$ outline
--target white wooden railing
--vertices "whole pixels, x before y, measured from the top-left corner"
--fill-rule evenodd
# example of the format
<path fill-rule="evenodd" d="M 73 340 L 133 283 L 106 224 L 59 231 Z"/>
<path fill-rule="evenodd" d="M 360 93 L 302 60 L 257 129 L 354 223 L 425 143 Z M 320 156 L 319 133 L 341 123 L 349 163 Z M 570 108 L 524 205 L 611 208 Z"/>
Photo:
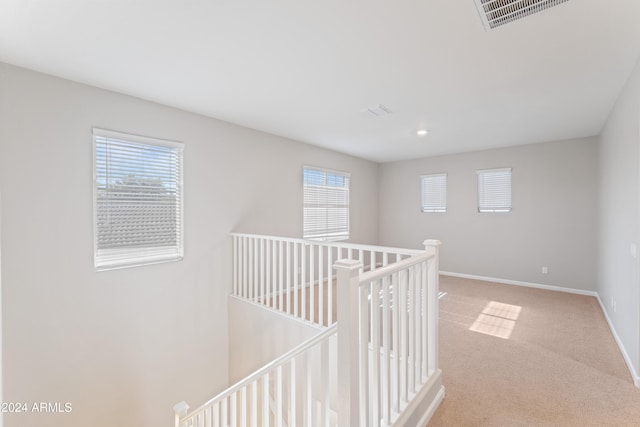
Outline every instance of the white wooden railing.
<path fill-rule="evenodd" d="M 339 422 L 341 426 L 382 426 L 395 425 L 417 395 L 435 375 L 441 375 L 438 365 L 438 263 L 439 241 L 425 240 L 426 251 L 412 257 L 370 272 L 360 273 L 361 265 L 359 261 L 345 260 L 336 263 L 338 282 L 338 388 L 340 392 Z"/>
<path fill-rule="evenodd" d="M 401 427 L 426 423 L 444 395 L 438 361 L 438 283 L 439 241 L 426 240 L 424 251 L 416 251 L 335 243 L 318 243 L 295 239 L 233 234 L 233 295 L 263 304 L 287 314 L 322 325 L 333 324 L 320 334 L 273 361 L 190 413 L 185 402 L 175 405 L 176 427 L 278 426 L 338 426 L 348 427 L 387 426 Z M 329 291 L 325 300 L 321 285 L 327 278 L 336 283 L 337 325 L 333 314 L 333 290 Z M 321 308 L 315 317 L 313 306 L 330 307 L 325 314 Z"/>
<path fill-rule="evenodd" d="M 280 426 L 336 426 L 335 408 L 331 410 L 330 395 L 336 396 L 335 349 L 333 357 L 334 361 L 330 364 L 331 356 L 330 345 L 335 346 L 335 337 L 338 325 L 334 325 L 282 356 L 276 359 L 207 402 L 187 415 L 188 406 L 184 401 L 173 407 L 176 412 L 175 427 Z"/>
<path fill-rule="evenodd" d="M 333 265 L 335 261 L 342 259 L 358 260 L 361 264 L 360 272 L 372 271 L 420 253 L 416 250 L 333 242 L 321 242 L 290 238 L 232 233 L 233 259 L 232 294 L 241 298 L 249 300 L 321 326 L 328 326 L 336 321 L 336 309 L 334 305 L 335 279 Z"/>

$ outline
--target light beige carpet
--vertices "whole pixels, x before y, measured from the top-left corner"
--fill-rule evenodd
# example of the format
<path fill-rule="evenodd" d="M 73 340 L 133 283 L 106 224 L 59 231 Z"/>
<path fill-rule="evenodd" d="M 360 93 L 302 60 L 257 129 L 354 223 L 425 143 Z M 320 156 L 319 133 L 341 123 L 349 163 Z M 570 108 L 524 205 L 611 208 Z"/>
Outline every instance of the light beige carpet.
<path fill-rule="evenodd" d="M 441 276 L 440 289 L 448 294 L 441 299 L 440 342 L 440 364 L 443 371 L 446 397 L 430 421 L 430 426 L 640 426 L 640 389 L 636 389 L 596 299 L 592 297 Z"/>

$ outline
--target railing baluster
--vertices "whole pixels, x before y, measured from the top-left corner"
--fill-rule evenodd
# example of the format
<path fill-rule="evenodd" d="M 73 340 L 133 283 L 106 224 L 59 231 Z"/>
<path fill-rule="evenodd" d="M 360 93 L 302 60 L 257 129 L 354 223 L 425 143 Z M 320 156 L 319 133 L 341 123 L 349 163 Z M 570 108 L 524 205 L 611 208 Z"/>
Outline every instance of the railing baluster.
<path fill-rule="evenodd" d="M 262 408 L 262 421 L 261 425 L 264 427 L 269 427 L 270 419 L 270 405 L 269 399 L 270 395 L 269 386 L 269 375 L 268 373 L 262 377 Z"/>
<path fill-rule="evenodd" d="M 400 375 L 399 379 L 400 389 L 400 410 L 403 410 L 403 404 L 407 402 L 407 335 L 406 331 L 407 327 L 407 274 L 405 270 L 400 270 L 399 275 L 398 311 L 399 313 L 399 346 L 400 368 Z"/>
<path fill-rule="evenodd" d="M 251 383 L 250 390 L 250 423 L 251 427 L 257 427 L 257 384 L 255 381 Z"/>
<path fill-rule="evenodd" d="M 277 296 L 278 288 L 279 284 L 277 280 L 278 277 L 277 274 L 278 257 L 277 246 L 278 241 L 274 240 L 272 242 L 272 292 L 270 297 L 271 301 L 271 305 L 270 305 L 273 309 L 277 309 Z"/>
<path fill-rule="evenodd" d="M 251 257 L 253 262 L 253 266 L 251 269 L 251 294 L 250 298 L 257 301 L 258 299 L 258 272 L 258 241 L 255 239 L 251 239 L 251 245 L 253 249 Z"/>
<path fill-rule="evenodd" d="M 429 332 L 427 328 L 428 326 L 428 319 L 429 309 L 428 305 L 427 274 L 427 262 L 421 263 L 422 273 L 421 285 L 422 299 L 422 310 L 421 315 L 423 336 L 422 347 L 422 382 L 425 382 L 429 374 L 427 369 L 428 353 L 428 337 Z"/>
<path fill-rule="evenodd" d="M 304 387 L 304 403 L 305 407 L 304 412 L 304 421 L 303 425 L 308 426 L 313 426 L 313 413 L 312 380 L 312 370 L 310 365 L 309 358 L 307 352 L 303 356 L 304 365 L 304 370 L 306 379 Z"/>
<path fill-rule="evenodd" d="M 228 398 L 226 398 L 222 400 L 221 414 L 221 427 L 228 427 L 228 407 L 229 401 L 228 403 Z"/>
<path fill-rule="evenodd" d="M 243 269 L 242 280 L 242 292 L 241 294 L 243 298 L 247 298 L 247 278 L 248 270 L 247 272 L 248 267 L 247 262 L 247 254 L 248 238 L 244 238 L 242 247 L 243 251 L 242 260 Z"/>
<path fill-rule="evenodd" d="M 358 302 L 360 314 L 359 325 L 360 323 L 359 334 L 360 381 L 360 425 L 365 426 L 373 425 L 369 419 L 370 386 L 369 371 L 369 359 L 370 355 L 369 348 L 369 312 L 371 308 L 369 302 L 370 288 L 359 287 L 359 300 Z"/>
<path fill-rule="evenodd" d="M 294 243 L 293 263 L 295 271 L 294 270 L 293 292 L 292 292 L 294 300 L 294 316 L 298 317 L 298 307 L 299 291 L 300 293 L 299 286 L 299 272 L 300 274 L 298 255 L 298 249 L 299 243 Z"/>
<path fill-rule="evenodd" d="M 318 304 L 319 308 L 318 313 L 318 324 L 322 326 L 324 321 L 324 283 L 323 276 L 324 272 L 323 255 L 324 249 L 321 245 L 318 249 Z"/>
<path fill-rule="evenodd" d="M 232 236 L 232 256 L 233 260 L 232 261 L 233 267 L 232 289 L 233 295 L 238 295 L 238 263 L 239 259 L 238 254 L 238 236 Z"/>
<path fill-rule="evenodd" d="M 276 402 L 276 416 L 275 427 L 283 427 L 283 409 L 282 386 L 282 367 L 278 366 L 276 370 L 276 394 L 275 398 Z"/>
<path fill-rule="evenodd" d="M 255 271 L 254 266 L 254 250 L 255 238 L 251 237 L 248 242 L 247 269 L 247 299 L 253 300 L 254 275 Z"/>
<path fill-rule="evenodd" d="M 371 368 L 372 377 L 370 380 L 370 387 L 371 394 L 370 403 L 371 423 L 374 425 L 380 425 L 379 401 L 380 391 L 380 301 L 379 296 L 380 292 L 379 279 L 371 283 L 371 303 L 370 330 L 372 369 Z"/>
<path fill-rule="evenodd" d="M 265 240 L 260 238 L 260 265 L 259 269 L 260 275 L 260 301 L 262 304 L 266 304 L 265 296 L 266 298 L 265 281 Z"/>
<path fill-rule="evenodd" d="M 390 424 L 391 420 L 389 391 L 391 386 L 390 381 L 390 361 L 391 357 L 390 346 L 390 310 L 389 277 L 382 278 L 382 297 L 383 301 L 382 322 L 382 357 L 381 380 L 381 400 L 382 418 L 386 424 Z"/>
<path fill-rule="evenodd" d="M 315 321 L 315 260 L 315 244 L 311 244 L 309 250 L 309 256 L 310 282 L 309 295 L 310 303 L 309 312 L 310 316 L 310 320 L 313 324 Z"/>
<path fill-rule="evenodd" d="M 407 391 L 412 394 L 415 389 L 414 378 L 415 380 L 414 371 L 415 337 L 415 328 L 414 315 L 412 307 L 416 298 L 415 293 L 415 275 L 414 268 L 412 267 L 408 269 L 407 296 L 407 308 L 408 334 L 408 340 L 407 369 Z"/>
<path fill-rule="evenodd" d="M 327 250 L 327 313 L 327 325 L 331 325 L 333 322 L 333 309 L 334 305 L 333 296 L 333 262 L 332 257 L 333 247 L 328 245 Z"/>
<path fill-rule="evenodd" d="M 292 275 L 291 268 L 292 268 L 291 263 L 291 248 L 290 250 L 291 244 L 288 242 L 285 243 L 286 247 L 286 312 L 289 314 L 293 314 L 292 306 L 292 302 L 293 294 L 291 287 L 291 273 Z"/>
<path fill-rule="evenodd" d="M 393 391 L 392 398 L 393 409 L 396 413 L 400 413 L 400 403 L 399 399 L 400 393 L 400 383 L 399 381 L 400 375 L 399 327 L 399 321 L 400 317 L 399 310 L 399 273 L 394 273 L 392 276 L 392 301 L 392 337 L 393 345 L 392 349 L 394 356 L 392 365 L 391 390 Z"/>
<path fill-rule="evenodd" d="M 414 294 L 413 303 L 414 301 L 413 312 L 414 332 L 415 336 L 414 347 L 414 391 L 415 393 L 421 384 L 421 364 L 422 356 L 421 352 L 422 346 L 421 310 L 421 288 L 420 284 L 421 280 L 421 264 L 413 266 L 414 272 Z"/>
<path fill-rule="evenodd" d="M 241 397 L 240 410 L 240 422 L 242 426 L 246 426 L 247 425 L 247 421 L 246 417 L 247 413 L 247 395 L 246 391 L 247 391 L 246 387 L 245 387 L 241 389 L 240 393 Z"/>
<path fill-rule="evenodd" d="M 329 340 L 326 340 L 321 343 L 321 370 L 322 394 L 321 417 L 321 425 L 324 427 L 329 427 L 330 416 L 329 412 L 330 408 L 330 390 L 329 386 L 330 382 L 329 371 Z"/>
<path fill-rule="evenodd" d="M 284 306 L 283 302 L 284 298 L 284 287 L 283 256 L 283 242 L 279 240 L 278 245 L 278 252 L 279 256 L 278 269 L 278 278 L 279 290 L 278 299 L 279 303 L 278 304 L 278 308 L 280 311 L 284 311 Z"/>
<path fill-rule="evenodd" d="M 270 301 L 271 297 L 271 286 L 272 288 L 271 279 L 271 243 L 268 239 L 265 243 L 265 285 L 264 306 L 271 307 Z"/>
<path fill-rule="evenodd" d="M 296 401 L 296 358 L 292 358 L 289 364 L 289 394 L 288 421 L 287 426 L 294 426 L 297 424 Z"/>
<path fill-rule="evenodd" d="M 370 265 L 369 270 L 372 271 L 376 270 L 376 252 L 372 250 L 370 252 Z"/>
<path fill-rule="evenodd" d="M 306 293 L 306 281 L 307 281 L 306 277 L 307 271 L 306 267 L 308 263 L 306 259 L 306 244 L 302 242 L 301 247 L 301 264 L 302 262 L 301 271 L 301 303 L 302 319 L 307 320 L 306 308 L 307 304 Z"/>
<path fill-rule="evenodd" d="M 230 398 L 230 425 L 232 426 L 236 426 L 237 424 L 237 393 L 233 393 Z"/>
<path fill-rule="evenodd" d="M 212 409 L 212 419 L 210 419 L 208 424 L 207 427 L 220 427 L 219 418 L 219 407 L 220 407 L 219 403 L 215 405 L 214 405 Z"/>

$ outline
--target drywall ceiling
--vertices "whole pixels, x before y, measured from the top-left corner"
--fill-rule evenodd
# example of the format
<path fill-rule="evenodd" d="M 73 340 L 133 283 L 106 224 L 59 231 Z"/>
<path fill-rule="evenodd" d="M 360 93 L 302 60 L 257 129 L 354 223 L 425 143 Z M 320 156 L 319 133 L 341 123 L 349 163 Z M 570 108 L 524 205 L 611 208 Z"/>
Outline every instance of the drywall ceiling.
<path fill-rule="evenodd" d="M 473 0 L 384 1 L 380 0 L 283 0 L 268 2 L 257 0 L 231 1 L 205 0 L 1 0 L 0 5 L 0 61 L 169 105 L 380 162 L 585 136 L 597 135 L 640 54 L 640 0 L 572 0 L 519 21 L 485 32 Z M 381 103 L 394 113 L 377 117 L 363 111 Z M 417 138 L 414 131 L 425 126 L 429 135 Z"/>

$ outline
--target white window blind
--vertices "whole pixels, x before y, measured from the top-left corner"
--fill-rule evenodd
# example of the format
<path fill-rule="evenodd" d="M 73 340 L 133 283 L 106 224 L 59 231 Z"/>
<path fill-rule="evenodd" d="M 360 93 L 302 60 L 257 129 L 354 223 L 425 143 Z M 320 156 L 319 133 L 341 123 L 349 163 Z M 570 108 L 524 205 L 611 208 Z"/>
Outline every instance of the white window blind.
<path fill-rule="evenodd" d="M 183 258 L 183 195 L 182 168 L 183 144 L 98 129 L 93 129 L 94 152 L 94 260 L 96 269 L 100 270 L 178 260 Z"/>
<path fill-rule="evenodd" d="M 480 170 L 476 171 L 478 176 L 478 212 L 510 212 L 512 208 L 511 191 L 511 168 L 496 169 Z"/>
<path fill-rule="evenodd" d="M 422 212 L 429 213 L 441 213 L 446 212 L 447 208 L 446 193 L 447 173 L 443 173 L 441 174 L 433 174 L 421 176 L 422 190 L 421 204 L 422 206 Z"/>
<path fill-rule="evenodd" d="M 303 213 L 303 235 L 304 239 L 327 240 L 349 239 L 349 186 L 350 174 L 315 168 L 305 167 L 303 171 L 304 204 Z"/>

